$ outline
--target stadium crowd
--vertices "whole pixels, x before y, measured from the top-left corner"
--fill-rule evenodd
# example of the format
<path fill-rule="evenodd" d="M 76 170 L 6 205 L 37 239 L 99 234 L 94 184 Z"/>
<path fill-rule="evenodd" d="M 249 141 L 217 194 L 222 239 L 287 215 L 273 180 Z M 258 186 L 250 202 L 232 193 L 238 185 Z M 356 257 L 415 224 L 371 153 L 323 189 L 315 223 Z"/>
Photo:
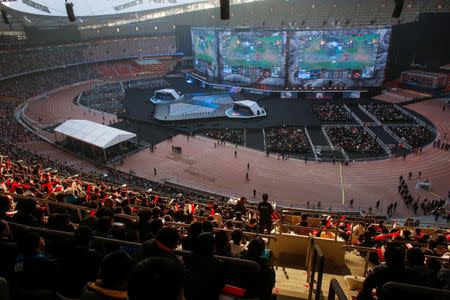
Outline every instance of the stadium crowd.
<path fill-rule="evenodd" d="M 122 82 L 125 88 L 147 89 L 156 89 L 154 88 L 160 89 L 165 87 L 169 85 L 169 83 L 165 80 L 161 78 L 141 78 L 139 79 L 135 79 Z"/>
<path fill-rule="evenodd" d="M 84 106 L 97 110 L 113 114 L 117 114 L 121 113 L 125 111 L 123 104 L 123 100 L 125 99 L 125 91 L 119 83 L 109 83 L 107 84 L 98 85 L 88 90 L 83 91 L 79 99 L 79 103 Z"/>
<path fill-rule="evenodd" d="M 2 81 L 1 82 L 2 88 L 0 92 L 1 95 L 23 99 L 27 99 L 33 96 L 44 93 L 53 89 L 63 86 L 75 83 L 98 78 L 99 75 L 94 66 L 85 65 L 81 66 L 70 67 L 34 73 Z"/>
<path fill-rule="evenodd" d="M 382 290 L 383 285 L 388 282 L 396 282 L 434 288 L 446 289 L 450 289 L 450 271 L 448 268 L 448 262 L 441 263 L 437 258 L 441 256 L 450 256 L 448 245 L 447 236 L 441 233 L 437 233 L 432 236 L 423 233 L 417 228 L 414 235 L 410 230 L 387 229 L 382 226 L 371 225 L 366 227 L 362 224 L 354 228 L 360 233 L 357 243 L 366 247 L 374 247 L 380 250 L 365 255 L 369 255 L 369 260 L 377 266 L 368 274 L 358 295 L 358 300 L 374 299 L 371 291 L 375 288 L 378 299 L 383 299 Z M 396 299 L 401 299 L 403 295 L 396 295 Z"/>
<path fill-rule="evenodd" d="M 424 126 L 397 126 L 393 127 L 390 127 L 393 133 L 407 143 L 413 148 L 417 148 L 421 147 L 428 142 L 430 142 L 433 136 L 431 132 Z"/>
<path fill-rule="evenodd" d="M 270 152 L 274 152 L 282 154 L 301 153 L 306 153 L 310 151 L 310 145 L 307 137 L 305 132 L 303 128 L 288 126 L 281 126 L 283 127 L 269 128 L 265 129 L 265 133 L 267 144 L 267 148 Z"/>
<path fill-rule="evenodd" d="M 163 259 L 164 267 L 157 272 L 169 272 L 164 276 L 160 273 L 153 275 L 165 279 L 159 283 L 168 286 L 172 283 L 167 276 L 180 276 L 178 295 L 183 292 L 186 299 L 216 299 L 229 278 L 224 278 L 225 264 L 221 259 L 213 256 L 238 257 L 255 262 L 259 268 L 252 273 L 251 282 L 246 281 L 247 296 L 270 300 L 275 281 L 275 273 L 271 262 L 272 256 L 261 238 L 243 237 L 243 230 L 258 233 L 267 229 L 270 234 L 273 210 L 266 194 L 256 210 L 247 209 L 245 197 L 234 204 L 201 203 L 190 201 L 181 194 L 168 199 L 155 191 L 143 191 L 120 185 L 99 181 L 84 181 L 82 176 L 64 177 L 39 165 L 30 165 L 5 159 L 1 163 L 0 191 L 7 194 L 0 195 L 0 219 L 2 239 L 7 244 L 0 244 L 1 254 L 0 275 L 10 281 L 13 296 L 18 299 L 31 293 L 52 293 L 57 292 L 66 297 L 80 297 L 84 299 L 99 299 L 108 294 L 106 290 L 115 290 L 123 295 L 128 291 L 128 299 L 143 299 L 132 297 L 138 288 L 144 294 L 144 287 L 132 287 L 132 280 L 144 280 L 133 277 L 133 273 L 145 268 L 145 264 Z M 18 229 L 16 224 L 75 233 L 74 238 L 63 241 L 57 238 L 45 238 L 35 233 Z M 140 248 L 127 245 L 118 246 L 102 241 L 94 241 L 95 236 L 144 244 Z M 81 206 L 86 208 L 80 211 L 51 204 L 44 206 L 40 199 Z M 192 252 L 180 261 L 172 251 L 177 248 Z M 210 283 L 203 289 L 196 289 L 198 281 Z M 161 295 L 168 292 L 155 285 Z M 174 294 L 174 298 L 165 296 L 157 299 L 178 299 Z M 14 229 L 14 236 L 9 229 L 8 222 Z M 171 227 L 169 222 L 176 222 L 179 226 Z M 184 232 L 182 224 L 190 225 Z M 124 283 L 130 277 L 128 289 Z M 179 268 L 179 273 L 173 273 L 175 267 Z M 145 270 L 156 272 L 154 267 Z M 229 232 L 224 231 L 217 228 L 227 228 Z M 180 289 L 184 279 L 184 289 Z M 264 289 L 259 285 L 264 282 Z"/>
<path fill-rule="evenodd" d="M 87 63 L 101 61 L 114 60 L 124 58 L 143 57 L 148 55 L 165 54 L 171 54 L 176 52 L 175 41 L 175 36 L 157 36 L 153 37 L 134 38 L 96 41 L 83 43 L 41 47 L 12 49 L 0 51 L 0 78 L 23 73 L 74 64 Z"/>
<path fill-rule="evenodd" d="M 202 133 L 208 137 L 213 139 L 218 140 L 219 144 L 221 143 L 219 142 L 227 142 L 238 145 L 243 145 L 244 143 L 244 131 L 241 129 L 232 129 L 226 128 L 224 129 L 211 129 L 203 130 Z"/>
<path fill-rule="evenodd" d="M 320 120 L 325 121 L 340 121 L 344 122 L 346 121 L 350 121 L 353 119 L 350 112 L 349 112 L 341 105 L 330 103 L 329 102 L 325 104 L 314 104 L 313 107 L 313 112 L 317 115 Z"/>
<path fill-rule="evenodd" d="M 341 147 L 347 152 L 360 153 L 380 153 L 383 151 L 381 147 L 378 143 L 369 133 L 365 131 L 363 127 L 357 126 L 342 126 L 340 127 L 326 127 L 325 130 L 334 146 Z"/>
<path fill-rule="evenodd" d="M 397 110 L 393 104 L 383 104 L 371 103 L 363 105 L 364 108 L 375 117 L 383 123 L 408 123 L 413 121 L 413 119 L 406 115 L 401 112 L 402 111 Z"/>

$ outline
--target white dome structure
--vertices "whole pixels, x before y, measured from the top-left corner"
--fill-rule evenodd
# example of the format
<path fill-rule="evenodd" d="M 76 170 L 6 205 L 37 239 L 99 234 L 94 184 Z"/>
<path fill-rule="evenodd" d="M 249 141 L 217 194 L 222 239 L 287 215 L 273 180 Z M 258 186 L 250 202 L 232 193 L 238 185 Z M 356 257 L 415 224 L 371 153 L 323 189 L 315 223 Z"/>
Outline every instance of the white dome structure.
<path fill-rule="evenodd" d="M 168 103 L 176 101 L 181 100 L 184 96 L 175 90 L 173 89 L 163 89 L 155 91 L 155 92 L 153 96 L 150 100 L 151 102 L 155 104 Z"/>
<path fill-rule="evenodd" d="M 266 111 L 258 105 L 259 104 L 254 101 L 248 100 L 241 100 L 243 101 L 238 101 L 234 102 L 233 107 L 227 110 L 226 113 L 227 117 L 232 118 L 250 118 L 263 117 L 267 115 Z"/>

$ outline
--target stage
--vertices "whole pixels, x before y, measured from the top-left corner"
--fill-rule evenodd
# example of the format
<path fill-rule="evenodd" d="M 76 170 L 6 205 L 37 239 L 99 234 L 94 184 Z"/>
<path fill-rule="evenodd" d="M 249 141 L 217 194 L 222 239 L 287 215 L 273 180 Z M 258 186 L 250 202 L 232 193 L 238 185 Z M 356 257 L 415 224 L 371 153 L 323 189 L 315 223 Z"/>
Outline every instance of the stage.
<path fill-rule="evenodd" d="M 209 88 L 219 90 L 225 90 L 246 93 L 246 94 L 267 95 L 272 95 L 287 98 L 288 95 L 294 95 L 297 97 L 301 97 L 307 94 L 328 93 L 335 93 L 339 94 L 348 93 L 357 93 L 361 95 L 367 96 L 368 93 L 374 93 L 372 88 L 367 88 L 357 89 L 345 87 L 340 87 L 318 88 L 288 87 L 261 85 L 263 84 L 245 84 L 241 82 L 220 81 L 211 78 L 207 78 L 194 71 L 184 72 L 186 79 L 186 81 L 192 84 L 198 85 L 203 88 Z M 376 88 L 377 92 L 380 89 Z"/>
<path fill-rule="evenodd" d="M 207 129 L 241 129 L 245 131 L 245 146 L 263 151 L 265 151 L 265 130 L 272 127 L 291 126 L 302 128 L 308 131 L 311 141 L 312 147 L 324 149 L 322 156 L 326 156 L 326 150 L 330 145 L 323 133 L 322 126 L 361 126 L 355 119 L 344 122 L 335 122 L 321 121 L 313 111 L 313 104 L 333 103 L 346 106 L 373 130 L 377 136 L 387 144 L 392 144 L 392 140 L 387 133 L 359 108 L 359 104 L 380 103 L 384 102 L 368 98 L 358 99 L 351 98 L 325 99 L 290 98 L 280 98 L 274 95 L 264 95 L 232 93 L 234 101 L 245 97 L 258 103 L 267 113 L 266 117 L 250 119 L 232 119 L 225 116 L 217 115 L 213 118 L 196 118 L 194 114 L 191 119 L 185 117 L 171 120 L 161 121 L 153 115 L 160 109 L 149 101 L 149 96 L 154 94 L 154 90 L 127 89 L 124 101 L 126 112 L 121 118 L 128 121 L 119 125 L 122 129 L 134 132 L 139 132 L 140 137 L 149 143 L 156 144 L 177 133 L 200 133 Z M 193 94 L 201 98 L 207 95 L 217 95 L 212 98 L 228 97 L 229 93 L 219 93 L 211 88 L 203 88 L 197 85 L 186 83 L 184 76 L 165 78 L 169 84 L 169 88 L 181 91 L 184 95 Z M 379 155 L 371 155 L 363 153 L 356 153 L 348 155 L 351 160 L 362 160 L 387 158 L 387 154 L 383 152 Z M 297 157 L 301 158 L 316 159 L 312 150 Z M 430 121 L 414 111 L 408 111 L 426 123 L 432 125 Z M 224 109 L 217 109 L 218 114 L 224 113 Z M 213 103 L 205 102 L 212 107 L 217 105 Z M 402 155 L 403 153 L 396 153 L 394 155 Z"/>

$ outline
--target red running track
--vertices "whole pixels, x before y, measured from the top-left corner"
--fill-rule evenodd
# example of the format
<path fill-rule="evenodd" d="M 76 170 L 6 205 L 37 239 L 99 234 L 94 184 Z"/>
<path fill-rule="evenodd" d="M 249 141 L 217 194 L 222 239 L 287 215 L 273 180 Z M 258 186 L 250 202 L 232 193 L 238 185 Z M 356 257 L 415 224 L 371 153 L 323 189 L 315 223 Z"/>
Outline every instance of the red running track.
<path fill-rule="evenodd" d="M 238 157 L 234 158 L 235 145 L 226 145 L 215 148 L 212 140 L 202 137 L 188 139 L 181 135 L 174 138 L 172 142 L 163 142 L 157 145 L 154 153 L 144 150 L 125 159 L 124 164 L 117 168 L 126 171 L 134 170 L 137 175 L 155 180 L 169 179 L 183 184 L 236 196 L 246 196 L 252 200 L 252 190 L 256 188 L 258 199 L 263 192 L 268 192 L 271 200 L 284 205 L 302 207 L 309 201 L 314 205 L 321 200 L 322 208 L 347 209 L 349 200 L 354 198 L 354 209 L 374 207 L 377 200 L 383 201 L 380 213 L 384 213 L 387 205 L 398 200 L 399 206 L 394 216 L 401 217 L 413 215 L 412 211 L 404 207 L 397 190 L 398 178 L 400 174 L 406 175 L 410 171 L 414 173 L 413 179 L 407 182 L 415 197 L 434 199 L 446 195 L 450 188 L 450 153 L 428 146 L 419 155 L 409 155 L 406 160 L 395 158 L 381 161 L 359 162 L 344 166 L 339 164 L 307 162 L 291 159 L 283 161 L 272 155 L 268 158 L 263 152 L 241 147 L 237 148 Z M 52 95 L 31 106 L 27 115 L 32 118 L 42 117 L 41 123 L 49 123 L 60 122 L 68 118 L 84 118 L 99 122 L 99 115 L 84 114 L 83 110 L 73 104 L 72 99 L 79 89 L 73 88 Z M 450 111 L 443 112 L 439 100 L 430 100 L 408 106 L 432 121 L 441 135 L 450 131 Z M 418 171 L 422 171 L 422 177 L 429 178 L 432 183 L 432 192 L 419 192 L 414 189 Z M 182 155 L 172 153 L 171 149 L 172 145 L 181 146 L 183 150 Z M 245 181 L 246 170 L 248 161 L 250 163 L 249 182 Z M 153 168 L 157 168 L 157 176 L 153 175 Z M 51 107 L 51 115 L 46 109 Z"/>

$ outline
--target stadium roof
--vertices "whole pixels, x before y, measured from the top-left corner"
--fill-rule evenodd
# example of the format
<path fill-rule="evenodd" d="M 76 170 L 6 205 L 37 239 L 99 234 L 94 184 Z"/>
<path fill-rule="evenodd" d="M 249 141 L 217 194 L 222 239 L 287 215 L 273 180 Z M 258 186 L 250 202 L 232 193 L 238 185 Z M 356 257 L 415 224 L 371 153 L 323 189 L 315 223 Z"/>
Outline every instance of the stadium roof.
<path fill-rule="evenodd" d="M 98 16 L 137 12 L 149 10 L 162 9 L 183 5 L 202 2 L 207 2 L 207 0 L 183 0 L 171 1 L 143 0 L 97 0 L 93 1 L 89 0 L 77 0 L 71 2 L 74 4 L 73 9 L 76 16 L 84 17 L 89 16 Z M 4 2 L 3 4 L 8 7 L 15 10 L 36 15 L 59 16 L 66 16 L 67 14 L 65 6 L 65 1 L 61 0 L 24 0 L 20 1 Z"/>
<path fill-rule="evenodd" d="M 136 134 L 125 131 L 90 121 L 86 120 L 68 120 L 55 128 L 55 131 L 64 135 L 91 145 L 105 149 L 130 139 L 136 137 Z"/>

